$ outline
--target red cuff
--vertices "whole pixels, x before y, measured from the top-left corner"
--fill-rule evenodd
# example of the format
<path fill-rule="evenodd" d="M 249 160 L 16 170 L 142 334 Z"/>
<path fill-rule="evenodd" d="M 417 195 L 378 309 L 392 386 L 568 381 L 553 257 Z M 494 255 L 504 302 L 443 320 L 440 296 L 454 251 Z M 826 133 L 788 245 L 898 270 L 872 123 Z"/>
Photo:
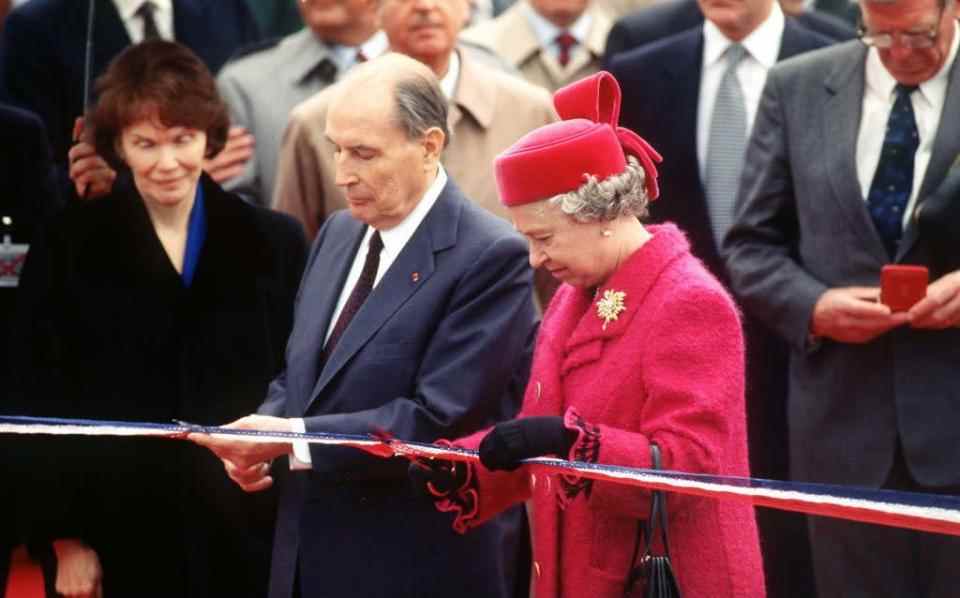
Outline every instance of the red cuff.
<path fill-rule="evenodd" d="M 434 501 L 435 507 L 441 512 L 452 512 L 455 516 L 452 526 L 455 532 L 462 534 L 466 533 L 475 523 L 479 503 L 477 489 L 477 480 L 474 463 L 462 463 L 468 469 L 465 481 L 455 492 L 442 495 L 428 485 L 428 491 L 439 499 Z M 455 446 L 451 442 L 441 439 L 436 444 L 450 447 Z"/>
<path fill-rule="evenodd" d="M 597 463 L 599 459 L 601 436 L 599 427 L 585 421 L 572 406 L 566 412 L 564 416 L 564 424 L 568 429 L 577 431 L 578 435 L 568 454 L 568 460 L 590 463 Z M 582 492 L 588 499 L 592 488 L 592 480 L 583 478 L 576 474 L 561 474 L 558 495 L 561 508 L 564 508 Z"/>

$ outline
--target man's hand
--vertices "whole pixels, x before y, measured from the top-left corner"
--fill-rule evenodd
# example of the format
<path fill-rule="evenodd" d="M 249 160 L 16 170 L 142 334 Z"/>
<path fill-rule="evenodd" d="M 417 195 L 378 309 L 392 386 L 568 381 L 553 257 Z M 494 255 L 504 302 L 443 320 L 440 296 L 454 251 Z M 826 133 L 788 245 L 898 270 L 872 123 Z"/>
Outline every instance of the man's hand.
<path fill-rule="evenodd" d="M 78 197 L 82 199 L 91 199 L 107 195 L 111 190 L 117 174 L 97 152 L 89 140 L 84 139 L 84 118 L 76 118 L 73 134 L 75 145 L 68 151 L 69 167 L 69 175 L 75 187 Z"/>
<path fill-rule="evenodd" d="M 815 335 L 846 343 L 866 343 L 894 328 L 907 323 L 911 319 L 907 312 L 892 313 L 889 307 L 879 303 L 880 289 L 875 287 L 846 287 L 828 290 L 820 296 L 814 308 L 811 326 L 811 332 Z"/>
<path fill-rule="evenodd" d="M 241 174 L 254 152 L 255 139 L 244 127 L 234 126 L 230 128 L 226 144 L 222 150 L 213 158 L 205 161 L 203 168 L 206 173 L 218 183 L 223 183 Z"/>
<path fill-rule="evenodd" d="M 220 458 L 231 465 L 241 478 L 247 479 L 254 467 L 272 461 L 274 458 L 292 453 L 292 444 L 288 442 L 257 442 L 255 438 L 238 437 L 218 437 L 201 433 L 190 433 L 186 438 L 211 450 Z M 243 429 L 284 432 L 293 432 L 290 419 L 259 415 L 249 415 L 223 427 L 231 429 Z M 228 466 L 227 470 L 229 475 L 232 468 Z"/>
<path fill-rule="evenodd" d="M 917 303 L 909 310 L 910 324 L 913 328 L 930 329 L 942 329 L 960 326 L 960 269 L 945 275 L 928 285 L 926 297 Z"/>
<path fill-rule="evenodd" d="M 57 593 L 69 598 L 102 598 L 102 571 L 98 556 L 94 550 L 77 539 L 60 539 L 53 543 L 57 561 L 57 565 L 55 586 Z"/>
<path fill-rule="evenodd" d="M 228 476 L 232 480 L 246 492 L 250 493 L 262 491 L 272 486 L 273 482 L 273 478 L 269 475 L 270 469 L 270 462 L 264 462 L 257 463 L 249 467 L 241 467 L 236 465 L 227 459 L 223 459 L 224 466 Z"/>

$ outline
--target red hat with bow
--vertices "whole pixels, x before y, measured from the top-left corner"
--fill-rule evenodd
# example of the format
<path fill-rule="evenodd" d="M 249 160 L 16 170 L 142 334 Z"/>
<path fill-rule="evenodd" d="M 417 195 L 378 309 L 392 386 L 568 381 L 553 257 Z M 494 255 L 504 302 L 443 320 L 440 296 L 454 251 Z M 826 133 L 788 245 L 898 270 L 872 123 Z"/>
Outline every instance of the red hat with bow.
<path fill-rule="evenodd" d="M 621 91 L 615 78 L 608 71 L 601 72 L 561 88 L 554 95 L 554 104 L 562 121 L 541 127 L 524 136 L 495 159 L 495 174 L 501 202 L 508 207 L 538 201 L 575 190 L 582 186 L 590 174 L 601 181 L 623 172 L 627 164 L 626 154 L 635 156 L 645 172 L 645 185 L 650 201 L 659 196 L 656 165 L 663 159 L 644 139 L 628 129 L 617 126 L 621 100 Z"/>

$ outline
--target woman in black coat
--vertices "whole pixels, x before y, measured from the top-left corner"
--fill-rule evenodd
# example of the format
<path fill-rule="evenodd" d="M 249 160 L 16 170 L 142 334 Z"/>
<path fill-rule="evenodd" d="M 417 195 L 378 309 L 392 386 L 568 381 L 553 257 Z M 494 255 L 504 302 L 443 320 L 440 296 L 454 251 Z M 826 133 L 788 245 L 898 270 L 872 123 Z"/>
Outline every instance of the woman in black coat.
<path fill-rule="evenodd" d="M 306 248 L 302 228 L 288 217 L 246 204 L 202 173 L 202 163 L 223 148 L 228 130 L 227 112 L 205 67 L 188 49 L 170 42 L 152 41 L 130 47 L 114 61 L 98 83 L 99 102 L 88 119 L 97 152 L 114 165 L 129 169 L 133 184 L 117 186 L 107 198 L 75 203 L 54 219 L 31 249 L 21 280 L 20 383 L 23 412 L 35 415 L 166 422 L 176 419 L 213 424 L 247 415 L 262 402 L 269 380 L 280 371 Z M 29 461 L 33 480 L 27 535 L 36 546 L 55 540 L 56 590 L 67 595 L 143 596 L 261 596 L 266 594 L 274 498 L 246 495 L 227 480 L 218 461 L 207 451 L 174 439 L 45 439 Z"/>

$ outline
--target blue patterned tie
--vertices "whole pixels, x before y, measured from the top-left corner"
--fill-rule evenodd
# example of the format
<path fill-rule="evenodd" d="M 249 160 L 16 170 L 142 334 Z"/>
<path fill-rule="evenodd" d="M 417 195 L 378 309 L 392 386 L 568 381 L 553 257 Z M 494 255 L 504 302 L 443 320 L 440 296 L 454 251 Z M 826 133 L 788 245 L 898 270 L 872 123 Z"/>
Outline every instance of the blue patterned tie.
<path fill-rule="evenodd" d="M 916 86 L 896 85 L 897 96 L 890 114 L 880 157 L 867 200 L 868 209 L 890 258 L 894 258 L 902 235 L 902 221 L 912 190 L 914 174 L 914 157 L 919 144 L 919 136 L 910 97 Z"/>

